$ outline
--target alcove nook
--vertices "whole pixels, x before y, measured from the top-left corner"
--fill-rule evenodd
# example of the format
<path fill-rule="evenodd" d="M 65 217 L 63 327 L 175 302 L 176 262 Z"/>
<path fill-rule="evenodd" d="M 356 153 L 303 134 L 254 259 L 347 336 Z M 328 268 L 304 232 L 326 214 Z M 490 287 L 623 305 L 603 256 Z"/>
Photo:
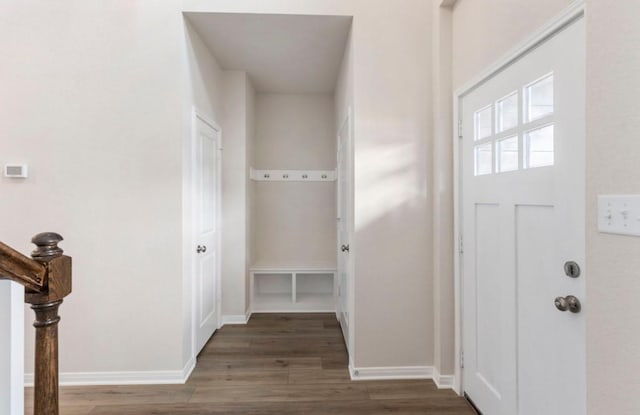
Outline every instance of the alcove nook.
<path fill-rule="evenodd" d="M 255 312 L 335 312 L 346 327 L 349 314 L 340 312 L 349 309 L 347 272 L 338 272 L 338 256 L 350 253 L 339 249 L 338 224 L 350 227 L 338 213 L 338 154 L 340 130 L 348 123 L 351 93 L 349 47 L 352 17 L 344 16 L 207 13 L 184 13 L 194 54 L 210 55 L 205 58 L 192 57 L 197 75 L 202 77 L 203 101 L 205 106 L 217 100 L 210 95 L 222 95 L 221 111 L 212 110 L 222 128 L 222 223 L 221 266 L 222 315 L 241 314 L 237 311 L 228 312 L 233 301 L 244 301 L 246 315 Z M 221 74 L 207 82 L 211 66 L 217 66 Z M 343 184 L 353 180 L 342 173 Z"/>

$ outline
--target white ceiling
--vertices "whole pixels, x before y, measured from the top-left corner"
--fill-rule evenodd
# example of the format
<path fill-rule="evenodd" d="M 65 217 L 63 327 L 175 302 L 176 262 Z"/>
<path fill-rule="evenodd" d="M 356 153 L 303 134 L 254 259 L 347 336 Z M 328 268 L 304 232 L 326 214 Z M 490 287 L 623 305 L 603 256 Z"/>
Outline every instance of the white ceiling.
<path fill-rule="evenodd" d="M 332 93 L 335 87 L 352 20 L 351 16 L 318 16 L 296 15 L 205 13 L 185 13 L 193 26 L 224 70 L 243 70 L 248 73 L 257 91 L 275 93 Z"/>

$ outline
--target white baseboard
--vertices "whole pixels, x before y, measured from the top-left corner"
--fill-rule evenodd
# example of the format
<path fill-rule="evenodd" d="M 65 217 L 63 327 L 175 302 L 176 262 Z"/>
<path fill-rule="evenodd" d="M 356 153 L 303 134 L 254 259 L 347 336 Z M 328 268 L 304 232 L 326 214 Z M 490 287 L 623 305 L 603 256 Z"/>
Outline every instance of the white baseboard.
<path fill-rule="evenodd" d="M 436 385 L 439 389 L 454 389 L 454 384 L 455 384 L 453 375 L 441 375 L 438 370 L 434 368 L 433 380 Z"/>
<path fill-rule="evenodd" d="M 194 356 L 193 355 L 185 365 L 182 371 L 182 377 L 183 381 L 179 383 L 185 384 L 186 383 L 194 369 L 196 368 L 197 360 L 198 359 Z"/>
<path fill-rule="evenodd" d="M 417 366 L 395 367 L 363 367 L 357 368 L 349 365 L 350 378 L 355 381 L 362 380 L 392 380 L 415 379 L 428 379 L 433 380 L 436 385 L 439 389 L 453 389 L 454 383 L 454 376 L 450 375 L 441 375 L 438 370 L 431 366 Z"/>
<path fill-rule="evenodd" d="M 222 326 L 226 325 L 227 324 L 239 324 L 243 325 L 247 324 L 251 316 L 251 311 L 246 311 L 248 312 L 244 315 L 223 315 L 222 318 Z"/>
<path fill-rule="evenodd" d="M 101 385 L 142 385 L 165 384 L 185 384 L 194 368 L 196 363 L 195 359 L 190 359 L 182 370 L 156 371 L 99 372 L 64 372 L 60 373 L 59 381 L 61 386 L 78 386 Z M 34 383 L 34 377 L 32 372 L 25 375 L 25 387 L 32 387 Z"/>
<path fill-rule="evenodd" d="M 417 366 L 395 367 L 363 367 L 357 368 L 350 365 L 349 369 L 352 380 L 388 380 L 411 379 L 433 379 L 434 369 L 430 366 Z"/>

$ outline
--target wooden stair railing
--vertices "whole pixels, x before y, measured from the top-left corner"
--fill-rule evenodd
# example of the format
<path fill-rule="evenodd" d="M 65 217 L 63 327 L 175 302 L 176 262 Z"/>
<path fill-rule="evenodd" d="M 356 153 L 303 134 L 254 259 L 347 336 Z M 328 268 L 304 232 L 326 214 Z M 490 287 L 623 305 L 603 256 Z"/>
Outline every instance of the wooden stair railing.
<path fill-rule="evenodd" d="M 63 250 L 58 247 L 58 243 L 64 239 L 56 233 L 42 233 L 33 237 L 32 241 L 37 247 L 28 258 L 0 241 L 0 278 L 17 282 L 25 287 L 25 302 L 30 304 L 35 313 L 35 320 L 33 324 L 36 330 L 34 388 L 34 415 L 59 415 L 58 363 L 58 323 L 60 319 L 58 309 L 64 298 L 71 293 L 72 286 L 71 265 L 71 258 L 63 255 Z"/>

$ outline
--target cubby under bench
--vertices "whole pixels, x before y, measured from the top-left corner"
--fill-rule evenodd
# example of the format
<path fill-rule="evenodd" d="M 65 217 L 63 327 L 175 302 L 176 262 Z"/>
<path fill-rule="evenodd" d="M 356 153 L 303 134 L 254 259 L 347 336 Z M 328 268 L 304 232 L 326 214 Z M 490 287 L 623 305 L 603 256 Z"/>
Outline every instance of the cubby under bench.
<path fill-rule="evenodd" d="M 336 269 L 327 267 L 270 267 L 261 266 L 250 268 L 251 308 L 252 312 L 336 312 Z"/>

